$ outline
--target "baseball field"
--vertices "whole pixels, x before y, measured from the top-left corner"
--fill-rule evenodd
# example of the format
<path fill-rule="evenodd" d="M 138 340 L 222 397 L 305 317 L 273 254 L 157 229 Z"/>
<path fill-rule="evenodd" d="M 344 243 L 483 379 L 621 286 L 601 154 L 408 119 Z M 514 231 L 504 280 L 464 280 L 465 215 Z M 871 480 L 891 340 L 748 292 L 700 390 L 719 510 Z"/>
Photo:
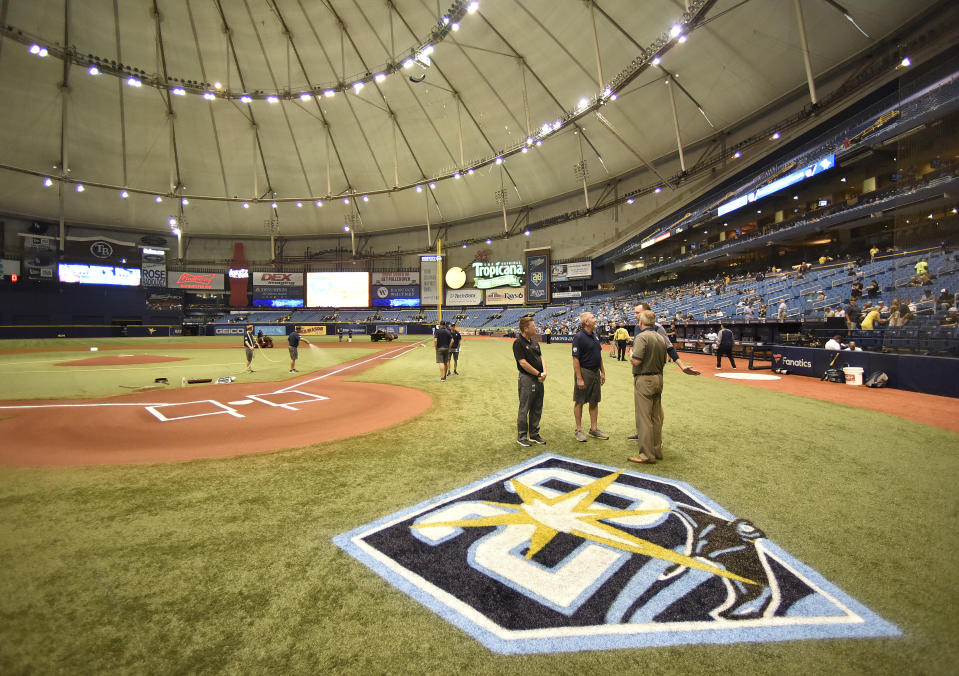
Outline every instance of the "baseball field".
<path fill-rule="evenodd" d="M 526 449 L 515 443 L 516 377 L 508 340 L 466 337 L 457 375 L 441 383 L 430 344 L 411 337 L 383 345 L 362 337 L 350 344 L 323 337 L 302 348 L 293 374 L 285 346 L 258 352 L 250 375 L 236 338 L 7 341 L 0 345 L 0 380 L 5 384 L 0 419 L 0 557 L 0 670 L 4 673 L 543 673 L 954 673 L 959 654 L 955 555 L 959 549 L 957 400 L 886 390 L 868 390 L 792 376 L 759 385 L 717 378 L 706 357 L 692 357 L 704 374 L 695 378 L 666 367 L 664 461 L 651 467 L 627 466 L 634 452 L 632 382 L 628 364 L 609 359 L 598 423 L 612 438 L 574 441 L 569 345 L 543 346 L 547 372 L 542 433 L 548 445 Z M 759 526 L 767 538 L 902 632 L 894 637 L 703 643 L 630 649 L 499 655 L 344 552 L 333 537 L 500 472 L 545 452 L 647 476 L 685 482 L 734 514 Z M 234 377 L 231 383 L 183 383 Z"/>

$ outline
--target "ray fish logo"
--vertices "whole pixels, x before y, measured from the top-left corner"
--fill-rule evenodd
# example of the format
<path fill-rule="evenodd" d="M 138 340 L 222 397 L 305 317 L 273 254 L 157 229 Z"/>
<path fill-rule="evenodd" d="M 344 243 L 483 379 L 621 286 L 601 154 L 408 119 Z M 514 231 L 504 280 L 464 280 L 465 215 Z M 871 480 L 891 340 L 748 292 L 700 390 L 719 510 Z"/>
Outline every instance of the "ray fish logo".
<path fill-rule="evenodd" d="M 525 653 L 810 638 L 899 635 L 899 631 L 775 545 L 752 522 L 734 517 L 687 484 L 546 454 L 497 475 L 334 538 L 335 543 L 395 585 L 498 653 Z"/>

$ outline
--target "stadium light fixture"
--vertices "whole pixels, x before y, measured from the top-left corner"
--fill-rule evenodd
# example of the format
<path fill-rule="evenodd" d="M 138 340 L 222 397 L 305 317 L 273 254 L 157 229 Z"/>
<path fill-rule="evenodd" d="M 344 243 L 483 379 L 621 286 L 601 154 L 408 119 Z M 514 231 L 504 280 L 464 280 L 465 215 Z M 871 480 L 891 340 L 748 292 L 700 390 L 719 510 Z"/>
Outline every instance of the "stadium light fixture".
<path fill-rule="evenodd" d="M 473 176 L 472 175 L 474 174 L 474 170 L 473 168 L 469 168 L 467 171 L 467 175 Z"/>
<path fill-rule="evenodd" d="M 84 184 L 77 184 L 76 187 L 76 192 L 80 193 L 84 192 L 85 188 L 83 185 Z"/>
<path fill-rule="evenodd" d="M 93 76 L 96 76 L 100 74 L 100 72 L 97 66 L 92 64 L 91 64 L 88 69 L 88 73 Z"/>
<path fill-rule="evenodd" d="M 31 54 L 38 55 L 41 49 L 41 48 L 38 44 L 34 43 L 29 47 L 29 51 Z"/>
<path fill-rule="evenodd" d="M 733 154 L 733 158 L 737 159 L 741 157 L 741 152 L 739 151 L 737 151 Z"/>
<path fill-rule="evenodd" d="M 408 69 L 412 67 L 415 63 L 414 59 L 410 58 L 408 58 L 404 60 L 402 64 L 404 69 Z"/>
<path fill-rule="evenodd" d="M 156 195 L 154 199 L 155 202 L 157 203 L 161 203 L 162 201 L 162 196 L 158 195 Z"/>
<path fill-rule="evenodd" d="M 661 186 L 657 186 L 654 191 L 654 192 L 658 194 L 661 193 L 662 189 Z"/>
<path fill-rule="evenodd" d="M 478 11 L 480 3 L 476 0 L 472 1 L 467 7 L 467 12 L 470 14 L 474 14 Z"/>
<path fill-rule="evenodd" d="M 322 200 L 316 200 L 315 202 L 315 206 L 318 207 L 322 207 L 323 205 L 323 204 Z"/>
<path fill-rule="evenodd" d="M 335 96 L 335 90 L 331 89 L 326 89 L 328 90 L 324 90 L 323 95 L 327 98 L 331 98 Z"/>
<path fill-rule="evenodd" d="M 206 92 L 202 95 L 204 99 L 211 101 L 216 99 L 215 93 L 211 92 Z"/>
<path fill-rule="evenodd" d="M 503 162 L 503 158 L 501 157 L 496 157 L 495 163 L 500 166 Z"/>
<path fill-rule="evenodd" d="M 266 101 L 269 103 L 273 104 L 278 103 L 279 99 L 277 96 L 271 95 L 266 97 Z"/>
<path fill-rule="evenodd" d="M 175 236 L 179 237 L 181 234 L 180 228 L 176 227 L 172 229 L 172 232 Z"/>
<path fill-rule="evenodd" d="M 626 200 L 627 204 L 631 204 L 630 205 L 634 203 L 634 198 L 631 197 Z"/>
<path fill-rule="evenodd" d="M 277 208 L 277 204 L 276 202 L 272 202 L 270 206 L 272 210 Z"/>
<path fill-rule="evenodd" d="M 486 239 L 486 244 L 492 244 L 492 240 L 489 238 Z"/>
<path fill-rule="evenodd" d="M 127 199 L 129 195 L 128 191 L 126 190 L 122 190 L 120 194 L 121 199 Z"/>
<path fill-rule="evenodd" d="M 215 81 L 213 85 L 214 89 L 218 90 L 221 89 L 222 89 L 222 83 L 219 81 Z"/>
<path fill-rule="evenodd" d="M 349 205 L 350 203 L 350 199 L 349 197 L 345 197 L 343 200 L 343 202 L 345 205 Z"/>
<path fill-rule="evenodd" d="M 385 73 L 377 73 L 374 77 L 374 81 L 377 83 L 381 83 L 385 81 L 387 77 Z"/>
<path fill-rule="evenodd" d="M 174 95 L 180 96 L 184 96 L 186 95 L 186 91 L 184 88 L 176 87 L 171 90 L 171 94 Z"/>
<path fill-rule="evenodd" d="M 248 209 L 249 207 L 249 203 L 247 202 L 243 202 L 242 206 L 244 209 Z"/>
<path fill-rule="evenodd" d="M 904 68 L 912 65 L 912 63 L 909 57 L 907 56 L 902 59 L 900 63 L 900 66 Z"/>
<path fill-rule="evenodd" d="M 296 207 L 301 208 L 303 205 L 301 201 L 298 201 L 294 204 L 296 204 Z"/>
<path fill-rule="evenodd" d="M 305 92 L 300 94 L 299 99 L 304 102 L 308 101 L 312 98 L 311 94 Z"/>
<path fill-rule="evenodd" d="M 46 187 L 50 187 L 54 184 L 51 178 L 48 177 L 44 179 L 43 184 Z"/>
<path fill-rule="evenodd" d="M 780 134 L 777 130 L 769 139 L 774 141 L 780 139 Z"/>
<path fill-rule="evenodd" d="M 429 185 L 430 188 L 434 190 L 436 189 L 436 185 L 438 185 L 434 182 L 430 182 Z"/>
<path fill-rule="evenodd" d="M 168 220 L 169 225 L 171 228 L 176 226 L 177 224 L 177 219 L 174 217 L 170 217 Z"/>
<path fill-rule="evenodd" d="M 528 153 L 528 147 L 524 146 L 521 148 L 521 152 L 525 154 L 526 153 Z"/>
<path fill-rule="evenodd" d="M 369 196 L 367 195 L 363 195 L 362 198 L 363 202 L 369 202 Z"/>
<path fill-rule="evenodd" d="M 669 34 L 671 38 L 675 38 L 681 35 L 682 27 L 678 24 L 674 24 L 671 28 Z"/>
<path fill-rule="evenodd" d="M 247 103 L 248 104 L 252 102 L 252 98 L 248 95 L 244 95 L 240 97 L 240 101 L 243 103 Z"/>
<path fill-rule="evenodd" d="M 461 173 L 458 171 L 457 171 L 453 174 L 453 178 L 458 180 L 459 179 L 461 178 Z"/>
<path fill-rule="evenodd" d="M 688 38 L 687 36 L 683 34 L 684 35 L 680 35 L 677 41 L 679 44 L 683 44 L 687 42 Z"/>
<path fill-rule="evenodd" d="M 532 233 L 528 229 L 524 231 L 524 235 L 528 237 Z"/>
<path fill-rule="evenodd" d="M 365 84 L 361 81 L 356 81 L 358 82 L 354 82 L 352 86 L 354 90 L 354 93 L 357 94 L 363 89 L 364 85 Z"/>
<path fill-rule="evenodd" d="M 347 232 L 350 230 L 350 226 L 348 225 L 344 225 L 343 228 L 344 231 Z"/>
<path fill-rule="evenodd" d="M 138 79 L 132 76 L 127 79 L 126 83 L 131 87 L 138 88 L 142 86 L 142 82 Z"/>
<path fill-rule="evenodd" d="M 416 192 L 421 193 L 423 189 L 422 186 L 423 185 L 417 185 L 415 189 L 416 189 Z"/>
<path fill-rule="evenodd" d="M 577 110 L 581 111 L 586 109 L 589 105 L 589 101 L 585 96 L 578 101 Z"/>
<path fill-rule="evenodd" d="M 536 146 L 541 146 L 542 144 L 542 140 L 537 139 L 535 143 Z"/>
<path fill-rule="evenodd" d="M 657 56 L 652 59 L 652 65 L 657 66 L 661 63 L 661 58 Z"/>
<path fill-rule="evenodd" d="M 467 248 L 467 243 L 463 243 L 462 246 L 463 249 Z"/>
<path fill-rule="evenodd" d="M 455 32 L 459 30 L 460 26 L 460 24 L 454 21 L 451 25 L 451 30 Z"/>

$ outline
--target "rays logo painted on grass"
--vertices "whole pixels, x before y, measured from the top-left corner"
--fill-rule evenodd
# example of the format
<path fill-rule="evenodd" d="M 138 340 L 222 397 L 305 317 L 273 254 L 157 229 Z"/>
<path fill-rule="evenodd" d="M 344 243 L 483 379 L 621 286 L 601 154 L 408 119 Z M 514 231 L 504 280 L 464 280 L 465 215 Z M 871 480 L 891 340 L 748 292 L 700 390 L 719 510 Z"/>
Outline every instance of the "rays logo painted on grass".
<path fill-rule="evenodd" d="M 548 454 L 334 538 L 336 544 L 409 595 L 498 653 L 530 653 L 611 649 L 706 643 L 900 635 L 896 629 L 770 541 L 756 525 L 735 517 L 685 483 Z"/>

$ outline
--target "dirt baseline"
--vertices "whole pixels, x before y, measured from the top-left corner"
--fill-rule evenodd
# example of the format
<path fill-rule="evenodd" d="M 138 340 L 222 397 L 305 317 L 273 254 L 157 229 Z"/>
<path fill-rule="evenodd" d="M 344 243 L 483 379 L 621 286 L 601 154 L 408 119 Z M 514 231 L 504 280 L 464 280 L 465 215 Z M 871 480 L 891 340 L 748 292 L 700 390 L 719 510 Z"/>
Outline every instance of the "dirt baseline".
<path fill-rule="evenodd" d="M 187 358 L 158 355 L 133 354 L 131 355 L 111 355 L 54 363 L 54 366 L 74 367 L 75 366 L 113 366 L 185 361 Z"/>
<path fill-rule="evenodd" d="M 39 467 L 156 463 L 222 457 L 283 450 L 350 437 L 395 425 L 427 410 L 433 401 L 427 393 L 394 385 L 348 382 L 344 379 L 377 363 L 382 356 L 398 356 L 416 347 L 408 344 L 379 350 L 376 354 L 280 383 L 244 383 L 168 389 L 96 400 L 5 402 L 0 407 L 0 433 L 6 442 L 0 447 L 0 464 Z"/>

